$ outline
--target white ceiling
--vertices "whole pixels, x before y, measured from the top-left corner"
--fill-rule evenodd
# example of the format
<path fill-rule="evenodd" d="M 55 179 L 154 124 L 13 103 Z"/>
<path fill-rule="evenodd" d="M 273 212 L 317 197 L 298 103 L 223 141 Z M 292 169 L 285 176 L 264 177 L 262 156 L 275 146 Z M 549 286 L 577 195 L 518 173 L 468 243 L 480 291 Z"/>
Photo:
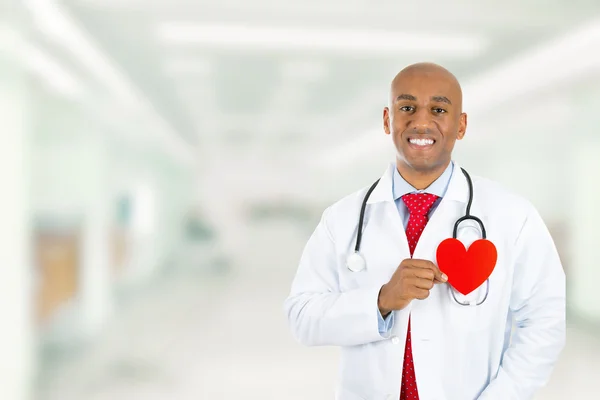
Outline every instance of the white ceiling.
<path fill-rule="evenodd" d="M 459 76 L 465 91 L 465 111 L 473 110 L 470 121 L 474 138 L 465 145 L 474 146 L 505 128 L 519 131 L 506 121 L 506 114 L 521 122 L 520 127 L 535 126 L 535 121 L 519 112 L 507 111 L 507 104 L 518 102 L 511 107 L 539 107 L 534 109 L 571 110 L 571 97 L 579 95 L 583 81 L 597 74 L 600 59 L 592 49 L 600 43 L 593 30 L 557 51 L 558 41 L 600 15 L 600 1 L 516 0 L 443 1 L 355 0 L 338 1 L 202 0 L 72 0 L 55 3 L 72 19 L 95 47 L 147 103 L 147 109 L 156 113 L 164 124 L 163 135 L 174 135 L 192 149 L 209 181 L 219 181 L 223 190 L 250 199 L 294 197 L 319 189 L 325 202 L 381 173 L 390 146 L 381 132 L 381 113 L 390 79 L 408 63 L 425 60 L 439 62 Z M 45 47 L 69 60 L 67 64 L 96 91 L 106 89 L 92 72 L 40 31 L 37 38 Z M 26 0 L 30 11 L 40 10 L 47 1 Z M 543 94 L 551 86 L 543 105 L 530 96 Z M 586 54 L 591 58 L 587 65 L 572 64 Z M 322 172 L 323 165 L 336 166 L 329 175 Z M 568 83 L 569 92 L 558 92 L 557 87 Z M 350 173 L 355 179 L 342 179 Z"/>

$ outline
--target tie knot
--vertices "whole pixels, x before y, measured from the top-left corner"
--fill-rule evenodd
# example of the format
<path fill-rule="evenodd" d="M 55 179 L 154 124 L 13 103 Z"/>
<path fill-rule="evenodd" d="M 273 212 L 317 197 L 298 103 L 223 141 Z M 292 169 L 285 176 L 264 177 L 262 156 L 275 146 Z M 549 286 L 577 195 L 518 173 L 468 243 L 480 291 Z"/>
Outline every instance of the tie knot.
<path fill-rule="evenodd" d="M 413 193 L 402 196 L 402 199 L 406 205 L 411 215 L 420 215 L 424 216 L 428 214 L 431 208 L 435 202 L 438 198 L 436 195 L 427 193 Z"/>

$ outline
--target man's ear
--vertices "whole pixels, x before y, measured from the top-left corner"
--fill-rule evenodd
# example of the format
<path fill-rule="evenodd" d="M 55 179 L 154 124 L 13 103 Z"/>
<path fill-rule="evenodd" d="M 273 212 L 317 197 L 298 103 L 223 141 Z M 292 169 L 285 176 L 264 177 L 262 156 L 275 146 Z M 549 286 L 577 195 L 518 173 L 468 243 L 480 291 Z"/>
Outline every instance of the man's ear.
<path fill-rule="evenodd" d="M 383 121 L 385 134 L 388 135 L 390 134 L 390 117 L 389 108 L 387 107 L 385 107 L 383 111 Z"/>
<path fill-rule="evenodd" d="M 467 127 L 467 114 L 463 112 L 460 116 L 459 123 L 459 127 L 457 135 L 457 139 L 460 140 L 465 136 Z"/>

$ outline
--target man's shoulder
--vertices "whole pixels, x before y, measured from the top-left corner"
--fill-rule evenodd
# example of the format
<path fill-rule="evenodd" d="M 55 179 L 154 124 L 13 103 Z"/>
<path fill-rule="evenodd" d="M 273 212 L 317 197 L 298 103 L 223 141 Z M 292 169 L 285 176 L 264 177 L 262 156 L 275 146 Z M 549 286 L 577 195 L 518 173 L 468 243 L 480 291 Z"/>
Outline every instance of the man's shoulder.
<path fill-rule="evenodd" d="M 527 213 L 536 209 L 529 199 L 514 189 L 505 184 L 493 179 L 477 175 L 473 175 L 473 181 L 475 193 L 474 196 L 480 196 L 484 202 L 496 205 L 501 204 L 507 209 L 512 209 L 513 212 L 518 209 L 522 210 Z"/>
<path fill-rule="evenodd" d="M 348 212 L 356 211 L 358 219 L 358 211 L 359 211 L 365 196 L 372 184 L 370 183 L 339 198 L 332 203 L 325 209 L 325 213 L 329 215 L 336 216 L 342 213 L 346 216 Z"/>

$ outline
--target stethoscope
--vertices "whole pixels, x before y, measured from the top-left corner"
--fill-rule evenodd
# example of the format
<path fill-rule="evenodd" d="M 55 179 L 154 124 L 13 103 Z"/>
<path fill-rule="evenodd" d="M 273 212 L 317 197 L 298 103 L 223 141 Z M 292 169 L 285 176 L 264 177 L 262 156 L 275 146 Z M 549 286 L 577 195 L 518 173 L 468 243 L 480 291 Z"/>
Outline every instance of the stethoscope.
<path fill-rule="evenodd" d="M 362 238 L 362 231 L 367 201 L 380 180 L 380 178 L 371 185 L 362 202 L 359 218 L 358 228 L 354 252 L 349 255 L 346 262 L 347 268 L 354 272 L 360 272 L 366 268 L 366 261 L 360 253 L 360 246 Z M 475 220 L 480 226 L 482 239 L 486 239 L 486 231 L 483 223 L 478 217 L 471 215 L 470 211 L 473 199 L 473 186 L 471 178 L 465 169 L 461 168 L 461 170 L 466 177 L 469 189 L 469 197 L 465 215 L 457 220 L 454 226 L 453 233 L 453 239 L 457 238 L 458 227 L 460 223 L 466 220 Z M 455 302 L 460 305 L 467 306 L 477 306 L 483 304 L 487 298 L 489 293 L 489 278 L 485 280 L 486 286 L 486 290 L 483 299 L 479 301 L 466 299 L 463 302 L 456 298 L 455 290 L 451 289 L 450 291 Z"/>

